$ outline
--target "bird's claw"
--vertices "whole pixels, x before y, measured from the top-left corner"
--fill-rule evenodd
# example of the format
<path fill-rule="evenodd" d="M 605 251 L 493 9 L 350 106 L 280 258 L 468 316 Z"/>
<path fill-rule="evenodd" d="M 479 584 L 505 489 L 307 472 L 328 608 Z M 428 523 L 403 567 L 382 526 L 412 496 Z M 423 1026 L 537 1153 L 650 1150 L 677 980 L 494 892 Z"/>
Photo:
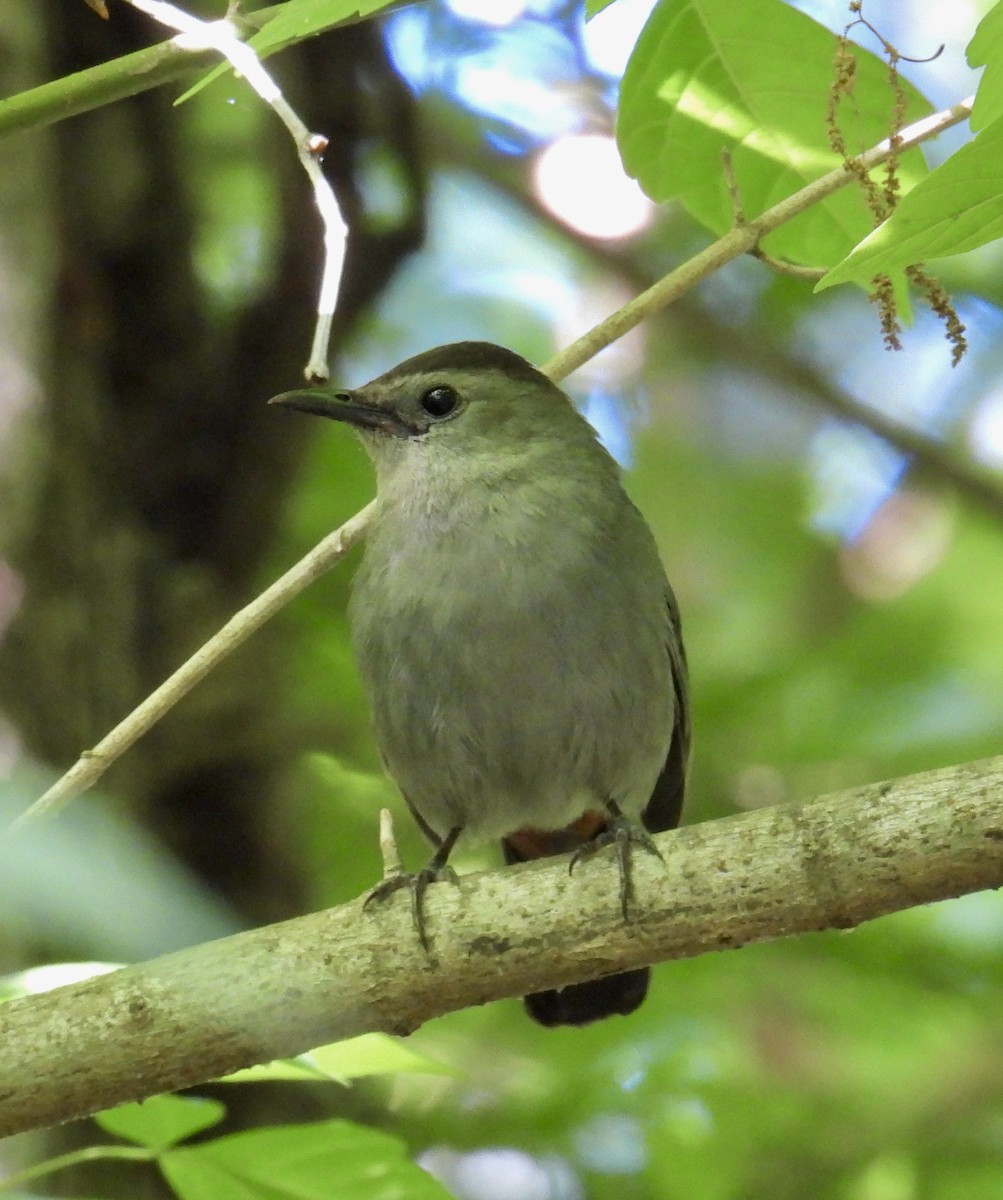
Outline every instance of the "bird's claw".
<path fill-rule="evenodd" d="M 629 920 L 630 904 L 634 894 L 631 866 L 632 846 L 638 846 L 655 856 L 664 863 L 664 858 L 650 834 L 640 825 L 632 821 L 611 804 L 611 815 L 605 829 L 575 851 L 569 864 L 569 875 L 580 861 L 591 857 L 598 851 L 609 845 L 615 845 L 619 871 L 619 895 L 622 914 L 625 921 Z"/>
<path fill-rule="evenodd" d="M 374 902 L 385 900 L 399 890 L 406 889 L 410 892 L 412 923 L 423 948 L 428 955 L 431 951 L 424 915 L 424 895 L 430 884 L 438 882 L 447 882 L 458 884 L 458 878 L 453 868 L 445 864 L 441 866 L 432 864 L 414 873 L 398 872 L 387 877 L 370 890 L 363 903 L 364 909 Z"/>

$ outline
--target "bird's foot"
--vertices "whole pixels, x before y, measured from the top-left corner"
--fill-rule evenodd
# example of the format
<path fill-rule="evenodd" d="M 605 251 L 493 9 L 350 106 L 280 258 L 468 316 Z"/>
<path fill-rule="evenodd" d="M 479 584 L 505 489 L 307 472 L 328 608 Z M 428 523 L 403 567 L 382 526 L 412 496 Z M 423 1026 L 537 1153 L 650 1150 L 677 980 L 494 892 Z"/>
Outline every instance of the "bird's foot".
<path fill-rule="evenodd" d="M 446 860 L 461 830 L 457 829 L 452 831 L 442 843 L 426 867 L 414 873 L 399 871 L 386 877 L 369 892 L 363 903 L 363 908 L 368 908 L 371 903 L 385 900 L 399 890 L 407 889 L 410 893 L 411 911 L 413 927 L 425 952 L 432 954 L 424 914 L 424 900 L 426 891 L 431 884 L 438 882 L 458 884 L 459 880 L 453 868 L 449 866 Z"/>
<path fill-rule="evenodd" d="M 643 827 L 626 816 L 615 802 L 609 801 L 606 806 L 610 815 L 604 830 L 574 852 L 569 865 L 569 874 L 580 861 L 591 857 L 598 851 L 609 845 L 615 846 L 619 872 L 619 894 L 622 914 L 625 921 L 629 919 L 630 904 L 634 896 L 631 861 L 633 846 L 639 846 L 664 862 L 664 858 L 653 839 Z"/>

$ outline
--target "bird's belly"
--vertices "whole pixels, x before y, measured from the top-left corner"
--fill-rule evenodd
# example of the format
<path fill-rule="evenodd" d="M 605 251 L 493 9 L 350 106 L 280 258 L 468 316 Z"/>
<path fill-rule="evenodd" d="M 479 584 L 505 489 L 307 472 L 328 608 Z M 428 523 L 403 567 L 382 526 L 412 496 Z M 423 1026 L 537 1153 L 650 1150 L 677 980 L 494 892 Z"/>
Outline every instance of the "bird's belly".
<path fill-rule="evenodd" d="M 521 604 L 511 604 L 503 591 L 487 604 L 457 607 L 445 614 L 437 603 L 412 602 L 399 621 L 367 621 L 362 613 L 366 597 L 360 596 L 354 635 L 380 746 L 389 771 L 409 802 L 440 837 L 459 824 L 471 839 L 500 836 L 525 826 L 556 830 L 611 798 L 634 815 L 646 804 L 666 757 L 673 724 L 673 696 L 666 638 L 658 620 L 631 619 L 616 602 L 600 605 L 587 595 L 579 595 L 575 611 L 557 607 L 547 595 L 523 591 Z"/>

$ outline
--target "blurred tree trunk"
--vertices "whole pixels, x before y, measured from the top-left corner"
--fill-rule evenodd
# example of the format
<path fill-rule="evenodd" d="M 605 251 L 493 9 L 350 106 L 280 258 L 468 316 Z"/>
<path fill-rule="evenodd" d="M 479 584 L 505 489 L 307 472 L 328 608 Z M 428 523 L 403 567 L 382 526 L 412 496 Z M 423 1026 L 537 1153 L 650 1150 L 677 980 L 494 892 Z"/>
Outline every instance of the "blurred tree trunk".
<path fill-rule="evenodd" d="M 50 130 L 41 130 L 10 138 L 4 144 L 4 169 L 0 173 L 0 473 L 0 510 L 4 515 L 5 534 L 12 536 L 22 529 L 33 481 L 31 472 L 23 469 L 23 460 L 11 452 L 13 438 L 23 429 L 27 412 L 40 401 L 42 384 L 40 374 L 49 352 L 48 315 L 51 307 L 56 266 L 56 210 L 53 182 L 55 169 L 54 140 Z M 0 26 L 0 54 L 5 88 L 12 93 L 40 85 L 47 77 L 44 16 L 35 5 L 12 6 Z M 15 582 L 6 570 L 0 577 L 0 633 L 18 596 Z"/>
<path fill-rule="evenodd" d="M 283 194 L 278 253 L 272 283 L 224 323 L 215 316 L 195 271 L 193 181 L 181 133 L 186 114 L 163 89 L 65 122 L 50 131 L 56 167 L 43 172 L 39 155 L 17 179 L 6 170 L 3 187 L 16 189 L 18 243 L 51 248 L 59 266 L 54 303 L 23 307 L 46 366 L 39 430 L 29 470 L 30 506 L 10 558 L 25 581 L 25 599 L 0 649 L 0 699 L 28 749 L 41 760 L 64 768 L 106 732 L 253 594 L 308 427 L 276 422 L 263 400 L 300 379 L 312 330 L 320 246 L 310 195 L 285 131 L 271 121 L 258 149 Z M 261 633 L 171 714 L 106 777 L 107 787 L 144 817 L 178 853 L 253 921 L 274 920 L 299 910 L 300 884 L 274 798 L 287 740 L 281 708 L 283 661 L 281 628 Z M 423 236 L 423 179 L 416 163 L 412 99 L 385 61 L 377 27 L 369 24 L 343 30 L 300 49 L 286 80 L 307 124 L 332 136 L 326 164 L 350 220 L 362 224 L 365 201 L 356 177 L 360 148 L 383 140 L 403 170 L 409 192 L 403 220 L 380 235 L 354 230 L 337 334 L 342 338 Z M 18 15 L 48 37 L 51 78 L 151 43 L 161 33 L 132 9 L 117 5 L 103 22 L 77 0 L 48 0 Z M 48 234 L 39 231 L 48 207 L 56 211 Z"/>

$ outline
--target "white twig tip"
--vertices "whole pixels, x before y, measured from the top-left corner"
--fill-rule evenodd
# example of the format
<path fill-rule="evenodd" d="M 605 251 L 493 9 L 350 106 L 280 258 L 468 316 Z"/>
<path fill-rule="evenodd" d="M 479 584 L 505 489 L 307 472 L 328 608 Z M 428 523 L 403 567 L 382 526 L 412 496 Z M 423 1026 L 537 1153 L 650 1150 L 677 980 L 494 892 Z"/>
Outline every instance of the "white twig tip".
<path fill-rule="evenodd" d="M 402 872 L 402 866 L 399 852 L 395 838 L 392 813 L 389 809 L 384 808 L 380 810 L 379 843 L 380 851 L 383 864 L 383 879 L 399 876 Z"/>

